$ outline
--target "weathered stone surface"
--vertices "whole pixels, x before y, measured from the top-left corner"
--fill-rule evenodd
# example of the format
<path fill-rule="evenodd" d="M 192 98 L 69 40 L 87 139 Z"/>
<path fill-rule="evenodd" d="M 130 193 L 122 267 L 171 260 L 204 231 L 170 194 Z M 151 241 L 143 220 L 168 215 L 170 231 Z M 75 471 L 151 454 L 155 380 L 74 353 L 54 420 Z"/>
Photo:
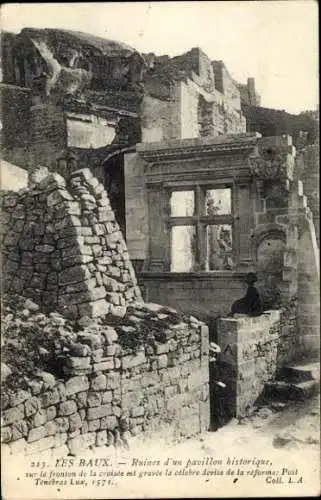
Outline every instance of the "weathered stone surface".
<path fill-rule="evenodd" d="M 103 430 L 96 433 L 96 446 L 103 446 L 107 444 L 107 432 L 104 430 Z"/>
<path fill-rule="evenodd" d="M 81 281 L 86 280 L 91 278 L 91 275 L 86 266 L 82 265 L 79 265 L 72 267 L 64 270 L 59 273 L 59 285 L 64 286 L 62 285 L 67 285 L 72 283 L 76 283 Z"/>
<path fill-rule="evenodd" d="M 57 424 L 59 432 L 63 433 L 69 430 L 69 421 L 68 417 L 59 417 L 54 419 L 54 422 Z"/>
<path fill-rule="evenodd" d="M 87 416 L 88 420 L 92 420 L 104 417 L 112 414 L 112 406 L 108 404 L 107 405 L 103 405 L 99 407 L 91 408 L 90 407 L 87 411 Z"/>
<path fill-rule="evenodd" d="M 5 427 L 1 426 L 1 443 L 7 443 L 11 442 L 12 438 L 12 430 L 10 426 Z"/>
<path fill-rule="evenodd" d="M 72 432 L 78 429 L 82 426 L 82 420 L 79 413 L 75 413 L 69 416 L 69 431 Z"/>
<path fill-rule="evenodd" d="M 104 330 L 102 333 L 105 338 L 107 344 L 110 345 L 111 345 L 118 340 L 118 335 L 115 329 L 109 327 L 108 330 Z"/>
<path fill-rule="evenodd" d="M 50 421 L 45 424 L 46 434 L 47 436 L 51 436 L 55 435 L 58 431 L 58 426 L 56 422 Z"/>
<path fill-rule="evenodd" d="M 66 396 L 89 390 L 89 382 L 87 377 L 85 376 L 77 376 L 79 377 L 74 377 L 67 380 L 65 385 L 66 387 Z"/>
<path fill-rule="evenodd" d="M 36 414 L 34 414 L 31 420 L 32 422 L 34 427 L 42 426 L 47 420 L 46 413 L 47 412 L 43 409 L 39 409 Z"/>
<path fill-rule="evenodd" d="M 47 433 L 45 426 L 40 426 L 30 430 L 28 435 L 27 442 L 29 443 L 40 440 L 41 439 L 46 436 L 46 431 Z"/>
<path fill-rule="evenodd" d="M 146 358 L 144 353 L 140 353 L 135 356 L 126 356 L 122 358 L 122 368 L 125 370 L 137 366 L 146 362 Z"/>
<path fill-rule="evenodd" d="M 14 422 L 22 420 L 24 417 L 24 406 L 21 404 L 15 407 L 11 408 L 10 408 L 2 412 L 3 425 L 8 425 Z"/>
<path fill-rule="evenodd" d="M 111 403 L 113 399 L 113 394 L 111 390 L 109 391 L 102 392 L 102 401 L 101 401 L 103 405 L 109 403 Z"/>
<path fill-rule="evenodd" d="M 102 374 L 101 374 L 92 378 L 90 384 L 92 389 L 95 391 L 105 390 L 106 388 L 107 381 L 106 380 L 106 376 Z"/>
<path fill-rule="evenodd" d="M 109 357 L 109 359 L 105 358 L 103 358 L 103 360 L 101 362 L 93 364 L 93 368 L 95 372 L 102 371 L 102 372 L 115 369 L 114 368 L 114 359 L 113 357 Z"/>
<path fill-rule="evenodd" d="M 117 420 L 116 416 L 112 415 L 111 415 L 101 418 L 100 424 L 100 428 L 102 429 L 113 430 L 117 425 Z"/>
<path fill-rule="evenodd" d="M 76 412 L 77 411 L 77 407 L 76 403 L 72 400 L 71 400 L 63 402 L 59 405 L 59 409 L 58 412 L 60 416 L 66 416 Z"/>
<path fill-rule="evenodd" d="M 67 366 L 68 366 L 73 369 L 88 370 L 91 368 L 90 357 L 71 357 L 67 358 Z"/>
<path fill-rule="evenodd" d="M 77 307 L 79 307 L 79 314 L 80 316 L 89 315 L 95 318 L 98 317 L 107 315 L 110 309 L 110 305 L 108 303 L 105 299 L 99 299 L 94 302 L 90 302 L 81 304 Z"/>
<path fill-rule="evenodd" d="M 10 400 L 10 405 L 12 406 L 16 406 L 22 403 L 27 400 L 30 396 L 30 393 L 26 391 L 22 390 L 18 390 L 16 393 L 11 395 Z"/>
<path fill-rule="evenodd" d="M 108 390 L 112 390 L 118 388 L 120 384 L 120 374 L 118 373 L 109 373 L 107 374 L 106 375 L 106 389 Z"/>
<path fill-rule="evenodd" d="M 87 401 L 89 407 L 96 407 L 101 405 L 102 399 L 101 393 L 96 391 L 97 392 L 90 391 L 92 392 L 88 392 Z"/>

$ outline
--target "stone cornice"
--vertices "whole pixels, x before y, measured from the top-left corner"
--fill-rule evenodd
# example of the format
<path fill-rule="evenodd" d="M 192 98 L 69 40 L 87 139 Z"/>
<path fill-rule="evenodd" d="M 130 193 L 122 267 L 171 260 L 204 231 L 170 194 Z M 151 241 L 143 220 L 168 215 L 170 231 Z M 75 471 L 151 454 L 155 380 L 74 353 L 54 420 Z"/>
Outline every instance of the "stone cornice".
<path fill-rule="evenodd" d="M 197 139 L 192 139 L 177 141 L 170 141 L 157 143 L 143 144 L 137 145 L 137 151 L 142 158 L 148 162 L 163 161 L 190 158 L 207 157 L 222 155 L 244 154 L 249 155 L 253 150 L 256 144 L 257 137 L 252 135 L 245 134 L 239 137 L 235 136 L 227 136 L 223 138 L 217 137 L 205 140 Z"/>

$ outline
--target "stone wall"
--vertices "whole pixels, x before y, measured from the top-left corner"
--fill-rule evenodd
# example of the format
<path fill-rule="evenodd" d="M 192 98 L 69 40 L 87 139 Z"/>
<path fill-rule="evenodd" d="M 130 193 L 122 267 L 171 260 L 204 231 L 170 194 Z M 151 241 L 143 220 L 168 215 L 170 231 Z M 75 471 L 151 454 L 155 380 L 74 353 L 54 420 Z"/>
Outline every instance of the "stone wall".
<path fill-rule="evenodd" d="M 313 358 L 320 358 L 320 281 L 319 258 L 319 250 L 317 243 L 312 217 L 308 220 L 305 219 L 300 230 L 298 248 L 299 257 L 298 274 L 298 340 L 297 351 L 303 356 Z"/>
<path fill-rule="evenodd" d="M 308 205 L 312 212 L 318 245 L 320 248 L 320 195 L 319 190 L 320 174 L 319 161 L 320 157 L 319 144 L 313 144 L 303 149 L 302 154 L 302 162 L 300 162 L 299 176 L 303 183 L 304 191 L 308 199 Z"/>
<path fill-rule="evenodd" d="M 145 273 L 143 279 L 145 287 L 145 299 L 149 301 L 170 305 L 180 311 L 185 312 L 190 311 L 190 313 L 206 321 L 210 321 L 217 316 L 222 316 L 226 315 L 230 312 L 232 303 L 243 296 L 246 290 L 242 280 L 244 280 L 244 275 L 231 272 L 220 273 L 218 272 L 214 275 L 210 275 L 199 277 L 184 276 L 184 273 L 173 275 L 168 274 L 162 276 Z"/>
<path fill-rule="evenodd" d="M 26 167 L 26 160 L 28 160 L 29 142 L 29 127 L 27 126 L 30 122 L 31 90 L 11 85 L 7 85 L 0 83 L 0 90 L 1 112 L 1 156 L 7 161 L 19 166 Z"/>
<path fill-rule="evenodd" d="M 67 147 L 67 129 L 66 118 L 62 107 L 49 103 L 39 103 L 33 105 L 30 109 L 30 133 L 29 137 L 30 157 L 29 164 L 32 165 L 38 164 L 46 166 L 54 170 L 56 167 L 57 159 Z"/>
<path fill-rule="evenodd" d="M 2 402 L 2 440 L 9 453 L 35 454 L 51 448 L 54 455 L 76 455 L 96 446 L 128 446 L 132 435 L 145 431 L 153 431 L 155 435 L 170 423 L 170 433 L 176 438 L 194 435 L 207 430 L 209 425 L 208 372 L 208 328 L 193 317 L 181 317 L 172 309 L 153 304 L 137 304 L 127 307 L 126 315 L 112 326 L 106 320 L 79 322 L 77 328 L 56 312 L 47 316 L 39 312 L 39 307 L 28 299 L 21 306 L 17 317 L 11 307 L 5 307 L 4 324 L 4 354 L 7 365 L 2 368 L 4 388 Z M 23 351 L 23 342 L 28 350 L 22 372 L 18 362 Z M 30 367 L 32 355 L 39 368 Z M 54 363 L 50 372 L 48 356 L 52 356 Z M 24 322 L 24 330 L 19 327 L 22 318 Z M 14 299 L 15 307 L 20 300 Z M 12 383 L 20 386 L 12 388 Z"/>
<path fill-rule="evenodd" d="M 34 300 L 46 311 L 56 310 L 75 318 L 85 315 L 94 316 L 102 316 L 110 312 L 117 314 L 128 304 L 136 300 L 142 300 L 124 239 L 109 203 L 108 195 L 103 187 L 87 168 L 73 172 L 67 182 L 59 174 L 49 174 L 37 184 L 16 193 L 10 192 L 3 195 L 2 229 L 3 235 L 3 270 L 5 291 L 21 294 Z"/>
<path fill-rule="evenodd" d="M 295 359 L 296 355 L 297 336 L 296 331 L 296 305 L 294 299 L 287 307 L 281 310 L 268 311 L 258 317 L 246 317 L 220 318 L 218 326 L 218 343 L 221 348 L 222 354 L 220 355 L 221 373 L 222 380 L 227 384 L 228 405 L 232 415 L 240 416 L 255 403 L 262 393 L 266 382 L 270 381 L 275 379 L 280 369 L 287 363 Z"/>

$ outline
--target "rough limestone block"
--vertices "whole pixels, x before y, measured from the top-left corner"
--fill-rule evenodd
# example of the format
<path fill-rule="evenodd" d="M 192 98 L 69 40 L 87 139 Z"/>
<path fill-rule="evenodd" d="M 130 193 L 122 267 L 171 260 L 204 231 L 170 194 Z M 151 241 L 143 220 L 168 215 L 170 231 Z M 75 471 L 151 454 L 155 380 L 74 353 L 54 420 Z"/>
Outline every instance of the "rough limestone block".
<path fill-rule="evenodd" d="M 13 408 L 10 408 L 2 412 L 2 425 L 8 425 L 13 423 L 14 422 L 22 420 L 24 417 L 24 406 L 25 405 L 21 404 Z"/>
<path fill-rule="evenodd" d="M 14 407 L 22 403 L 28 399 L 30 398 L 30 393 L 26 391 L 22 390 L 18 390 L 16 393 L 11 395 L 10 400 L 10 406 Z"/>
<path fill-rule="evenodd" d="M 81 343 L 89 345 L 91 349 L 97 349 L 101 347 L 103 340 L 102 336 L 98 333 L 94 333 L 88 332 L 84 331 L 86 332 L 81 332 L 78 334 L 78 338 Z"/>
<path fill-rule="evenodd" d="M 158 367 L 159 369 L 166 368 L 166 367 L 168 363 L 168 356 L 165 354 L 161 354 L 163 355 L 158 356 Z"/>
<path fill-rule="evenodd" d="M 14 441 L 22 438 L 27 436 L 28 434 L 28 425 L 26 421 L 25 420 L 21 420 L 21 421 L 13 423 L 12 426 L 12 440 Z"/>
<path fill-rule="evenodd" d="M 41 439 L 46 436 L 46 433 L 47 431 L 45 426 L 41 426 L 30 430 L 28 435 L 27 442 L 29 443 L 40 440 Z"/>
<path fill-rule="evenodd" d="M 32 417 L 31 421 L 33 426 L 36 427 L 42 426 L 42 425 L 46 423 L 47 419 L 46 413 L 45 409 L 41 409 Z"/>
<path fill-rule="evenodd" d="M 9 426 L 5 427 L 1 427 L 1 443 L 9 443 L 11 440 L 12 442 L 12 428 Z"/>
<path fill-rule="evenodd" d="M 164 391 L 165 399 L 170 398 L 174 396 L 179 392 L 178 389 L 178 385 L 171 385 L 167 387 L 165 387 Z"/>
<path fill-rule="evenodd" d="M 76 412 L 77 410 L 77 406 L 75 402 L 76 401 L 71 400 L 63 402 L 59 405 L 59 409 L 58 411 L 60 416 L 66 416 Z"/>
<path fill-rule="evenodd" d="M 87 398 L 87 403 L 89 407 L 95 407 L 100 406 L 102 401 L 102 397 L 100 392 L 89 392 Z"/>
<path fill-rule="evenodd" d="M 87 377 L 85 376 L 77 376 L 79 377 L 74 377 L 66 381 L 65 384 L 66 396 L 72 395 L 80 392 L 87 391 L 89 388 L 89 382 Z"/>
<path fill-rule="evenodd" d="M 68 268 L 64 270 L 59 273 L 59 285 L 61 286 L 73 283 L 76 283 L 85 280 L 90 279 L 91 277 L 90 271 L 88 269 L 85 265 L 76 265 L 76 266 L 69 268 Z"/>
<path fill-rule="evenodd" d="M 43 408 L 48 408 L 46 407 L 54 405 L 60 402 L 60 395 L 58 390 L 55 386 L 54 388 L 48 391 L 47 391 L 41 395 L 41 399 Z"/>
<path fill-rule="evenodd" d="M 91 366 L 90 359 L 90 357 L 68 357 L 66 360 L 67 366 L 73 369 L 80 370 L 90 370 Z"/>
<path fill-rule="evenodd" d="M 101 347 L 101 349 L 97 349 L 93 351 L 91 356 L 92 362 L 96 363 L 100 361 L 103 357 L 104 351 Z"/>
<path fill-rule="evenodd" d="M 114 430 L 117 425 L 117 420 L 116 416 L 112 415 L 108 416 L 106 416 L 102 418 L 101 417 L 100 425 L 100 429 Z"/>
<path fill-rule="evenodd" d="M 47 436 L 51 436 L 55 435 L 58 431 L 59 430 L 58 427 L 57 423 L 52 421 L 50 421 L 45 424 L 46 434 Z"/>
<path fill-rule="evenodd" d="M 141 364 L 145 363 L 146 361 L 145 353 L 142 352 L 134 356 L 126 356 L 122 358 L 122 369 L 124 370 L 138 366 Z"/>
<path fill-rule="evenodd" d="M 103 405 L 99 407 L 92 408 L 88 408 L 87 413 L 87 418 L 88 420 L 92 420 L 104 417 L 112 414 L 112 406 L 109 404 L 105 405 Z"/>
<path fill-rule="evenodd" d="M 66 417 L 59 417 L 53 420 L 57 424 L 59 432 L 63 433 L 69 430 L 69 419 Z"/>
<path fill-rule="evenodd" d="M 91 388 L 95 391 L 98 391 L 106 389 L 106 379 L 105 375 L 101 374 L 100 374 L 96 376 L 95 376 L 91 379 L 90 384 Z"/>
<path fill-rule="evenodd" d="M 112 403 L 113 395 L 112 391 L 104 391 L 106 392 L 102 392 L 102 404 Z"/>
<path fill-rule="evenodd" d="M 156 373 L 152 372 L 149 372 L 148 375 L 144 375 L 141 377 L 140 378 L 140 387 L 142 387 L 155 386 L 159 384 L 161 379 L 160 378 L 157 372 Z"/>
<path fill-rule="evenodd" d="M 92 317 L 99 317 L 104 316 L 108 314 L 110 309 L 110 305 L 108 303 L 105 299 L 100 299 L 93 302 L 89 302 L 81 304 L 78 305 L 79 313 L 80 316 L 84 316 L 88 315 Z"/>
<path fill-rule="evenodd" d="M 102 334 L 104 337 L 108 345 L 112 345 L 112 344 L 117 342 L 118 340 L 118 335 L 115 329 L 110 327 L 108 329 L 103 331 Z"/>
<path fill-rule="evenodd" d="M 25 413 L 26 417 L 29 417 L 35 414 L 38 410 L 40 406 L 40 402 L 38 398 L 34 397 L 33 397 L 24 402 L 25 409 Z"/>
<path fill-rule="evenodd" d="M 72 432 L 73 432 L 78 429 L 81 428 L 82 424 L 82 420 L 79 413 L 75 413 L 69 416 L 69 431 Z"/>
<path fill-rule="evenodd" d="M 140 406 L 136 406 L 130 410 L 130 416 L 134 418 L 143 416 L 145 414 L 145 410 L 144 407 Z"/>
<path fill-rule="evenodd" d="M 156 353 L 157 355 L 164 354 L 168 353 L 170 349 L 170 345 L 169 343 L 165 343 L 163 344 L 156 344 Z"/>
<path fill-rule="evenodd" d="M 113 370 L 114 368 L 114 358 L 112 357 L 107 358 L 103 358 L 103 360 L 101 362 L 93 364 L 93 371 L 95 372 Z"/>
<path fill-rule="evenodd" d="M 79 343 L 75 343 L 70 346 L 70 353 L 72 356 L 79 357 L 86 357 L 90 356 L 91 352 L 91 348 L 88 345 L 84 344 L 77 342 Z"/>
<path fill-rule="evenodd" d="M 106 346 L 105 350 L 104 352 L 106 356 L 115 356 L 118 352 L 118 347 L 115 343 L 114 345 L 110 345 Z"/>
<path fill-rule="evenodd" d="M 100 429 L 100 419 L 94 419 L 96 420 L 92 420 L 88 421 L 88 431 L 93 432 L 94 432 Z"/>
<path fill-rule="evenodd" d="M 118 388 L 120 384 L 120 374 L 118 373 L 109 373 L 107 374 L 106 375 L 106 386 L 107 390 L 112 390 Z"/>

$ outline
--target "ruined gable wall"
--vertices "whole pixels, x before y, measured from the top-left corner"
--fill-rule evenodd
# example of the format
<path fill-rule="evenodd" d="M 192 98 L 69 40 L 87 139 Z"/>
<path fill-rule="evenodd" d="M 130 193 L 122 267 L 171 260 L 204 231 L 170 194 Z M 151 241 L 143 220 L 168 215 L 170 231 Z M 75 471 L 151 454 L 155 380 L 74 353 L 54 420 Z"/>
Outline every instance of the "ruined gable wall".
<path fill-rule="evenodd" d="M 86 316 L 101 316 L 116 308 L 141 299 L 140 293 L 124 239 L 109 203 L 107 194 L 103 187 L 87 168 L 73 173 L 67 187 L 64 179 L 56 174 L 51 174 L 32 187 L 16 193 L 5 194 L 3 198 L 3 226 L 4 238 L 3 243 L 5 291 L 22 294 L 33 299 L 46 310 L 58 310 L 73 317 Z"/>

